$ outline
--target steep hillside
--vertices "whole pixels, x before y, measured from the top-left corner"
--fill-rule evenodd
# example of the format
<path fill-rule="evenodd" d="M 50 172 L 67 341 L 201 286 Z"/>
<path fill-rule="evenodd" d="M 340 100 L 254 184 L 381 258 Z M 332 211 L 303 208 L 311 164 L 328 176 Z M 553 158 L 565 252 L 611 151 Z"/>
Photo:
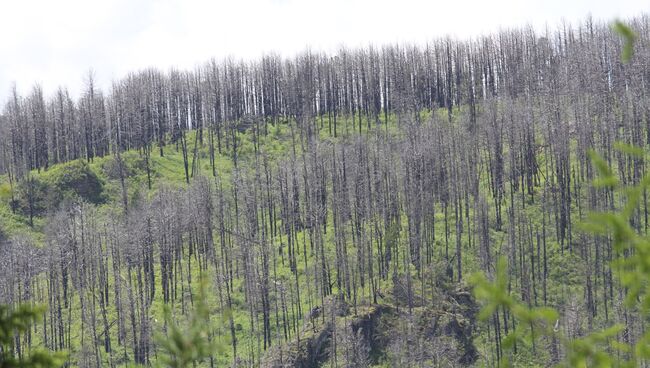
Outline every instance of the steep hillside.
<path fill-rule="evenodd" d="M 41 323 L 14 338 L 16 355 L 37 346 L 70 351 L 70 365 L 84 367 L 152 365 L 161 357 L 158 335 L 169 333 L 165 310 L 182 325 L 192 313 L 201 284 L 207 284 L 210 320 L 205 323 L 205 339 L 220 347 L 204 366 L 437 366 L 498 366 L 507 359 L 519 366 L 552 365 L 568 354 L 554 334 L 533 343 L 507 336 L 518 327 L 519 318 L 499 304 L 488 319 L 479 321 L 466 280 L 477 270 L 493 279 L 499 258 L 507 259 L 505 294 L 530 307 L 553 307 L 560 312 L 550 325 L 570 341 L 618 323 L 617 339 L 635 344 L 647 330 L 648 314 L 624 302 L 632 296 L 610 266 L 622 253 L 611 234 L 584 231 L 587 213 L 622 209 L 630 193 L 613 190 L 613 177 L 623 185 L 644 184 L 650 135 L 649 71 L 644 64 L 650 54 L 648 17 L 634 20 L 641 46 L 628 64 L 618 61 L 623 41 L 604 24 L 559 30 L 552 39 L 527 30 L 508 31 L 479 42 L 442 40 L 427 49 L 391 47 L 317 56 L 309 54 L 286 61 L 268 57 L 254 64 L 213 63 L 193 73 L 144 71 L 124 79 L 106 96 L 91 87 L 77 104 L 60 92 L 46 105 L 40 93 L 12 100 L 0 117 L 0 232 L 0 304 L 41 303 L 48 306 Z M 646 192 L 641 190 L 624 223 L 628 233 L 647 234 L 650 222 Z M 596 181 L 598 167 L 614 171 L 606 183 Z M 596 166 L 589 156 L 593 150 L 604 157 Z"/>

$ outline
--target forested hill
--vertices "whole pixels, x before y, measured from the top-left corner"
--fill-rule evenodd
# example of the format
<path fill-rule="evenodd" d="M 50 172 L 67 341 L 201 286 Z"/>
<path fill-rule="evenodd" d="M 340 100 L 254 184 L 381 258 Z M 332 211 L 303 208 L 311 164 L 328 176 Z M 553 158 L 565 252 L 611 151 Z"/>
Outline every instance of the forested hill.
<path fill-rule="evenodd" d="M 640 182 L 648 163 L 613 149 L 615 141 L 647 148 L 650 141 L 649 59 L 650 19 L 645 14 L 628 22 L 638 36 L 634 55 L 626 65 L 620 59 L 623 41 L 607 24 L 588 21 L 542 33 L 529 29 L 516 29 L 468 41 L 440 39 L 423 46 L 400 45 L 340 51 L 333 55 L 306 52 L 290 60 L 271 55 L 256 61 L 212 61 L 192 71 L 143 70 L 115 82 L 109 90 L 100 90 L 89 75 L 84 94 L 75 102 L 64 88 L 46 99 L 39 85 L 27 96 L 11 95 L 0 117 L 0 304 L 43 303 L 49 306 L 42 322 L 14 339 L 17 355 L 34 346 L 69 350 L 72 365 L 84 367 L 146 365 L 157 361 L 159 348 L 153 336 L 164 332 L 163 306 L 172 306 L 174 319 L 184 320 L 193 306 L 201 277 L 207 280 L 212 318 L 206 338 L 225 346 L 206 365 L 271 366 L 293 365 L 404 366 L 496 365 L 505 354 L 521 366 L 557 363 L 566 353 L 555 338 L 504 352 L 503 337 L 516 326 L 513 316 L 504 311 L 488 321 L 476 321 L 476 306 L 466 287 L 467 275 L 479 270 L 493 275 L 497 258 L 508 258 L 509 291 L 530 306 L 552 306 L 561 312 L 556 328 L 573 338 L 620 321 L 625 327 L 620 340 L 634 343 L 647 328 L 647 316 L 622 304 L 627 295 L 608 266 L 616 255 L 610 237 L 585 234 L 578 225 L 589 211 L 619 208 L 622 198 L 607 187 L 593 188 L 595 170 L 586 152 L 599 152 L 626 185 Z M 634 229 L 645 235 L 649 227 L 646 195 L 632 219 Z"/>
<path fill-rule="evenodd" d="M 271 55 L 252 62 L 230 60 L 209 62 L 193 71 L 172 70 L 166 73 L 155 69 L 136 72 L 116 82 L 106 91 L 99 90 L 89 74 L 85 93 L 75 102 L 64 88 L 46 99 L 39 85 L 27 96 L 18 96 L 15 90 L 3 110 L 1 128 L 3 158 L 0 170 L 20 177 L 29 169 L 46 168 L 54 164 L 80 158 L 89 160 L 125 149 L 142 149 L 148 156 L 154 149 L 163 153 L 165 144 L 180 141 L 188 129 L 199 129 L 215 152 L 230 151 L 233 146 L 233 132 L 253 127 L 266 135 L 266 124 L 288 119 L 296 122 L 303 136 L 313 136 L 327 118 L 327 132 L 334 136 L 382 123 L 389 115 L 445 108 L 452 114 L 455 108 L 467 108 L 469 124 L 487 125 L 491 118 L 485 106 L 499 100 L 505 115 L 517 105 L 529 103 L 553 118 L 542 121 L 566 126 L 575 135 L 590 115 L 596 115 L 599 120 L 608 120 L 610 111 L 629 106 L 637 120 L 647 113 L 643 99 L 647 71 L 647 43 L 639 42 L 634 60 L 624 67 L 620 62 L 622 40 L 606 24 L 587 22 L 579 25 L 569 25 L 544 33 L 526 29 L 518 29 L 469 41 L 435 40 L 424 46 L 401 45 L 341 51 L 334 55 L 307 52 L 290 60 Z M 644 14 L 631 22 L 642 41 L 648 39 L 648 18 Z M 349 126 L 339 127 L 342 116 L 354 119 Z M 515 118 L 514 110 L 510 119 L 491 117 L 506 124 Z M 529 118 L 536 121 L 546 117 L 538 114 Z"/>

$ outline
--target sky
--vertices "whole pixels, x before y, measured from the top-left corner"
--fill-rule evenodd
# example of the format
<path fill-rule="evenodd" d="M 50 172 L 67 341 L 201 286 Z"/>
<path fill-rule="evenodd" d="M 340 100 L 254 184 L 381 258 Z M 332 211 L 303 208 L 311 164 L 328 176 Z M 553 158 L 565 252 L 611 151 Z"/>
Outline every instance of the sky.
<path fill-rule="evenodd" d="M 0 106 L 7 101 L 14 82 L 20 94 L 28 94 L 37 82 L 49 96 L 60 86 L 66 86 L 74 97 L 78 97 L 90 70 L 101 88 L 108 89 L 112 81 L 123 77 L 128 73 L 149 67 L 191 69 L 213 58 L 220 59 L 227 57 L 254 59 L 266 53 L 275 53 L 288 57 L 305 50 L 334 52 L 341 46 L 353 47 L 400 42 L 422 43 L 436 38 L 449 36 L 463 39 L 518 26 L 531 25 L 537 29 L 554 28 L 563 21 L 573 23 L 585 20 L 589 14 L 596 20 L 624 19 L 650 10 L 650 1 L 646 0 L 428 0 L 100 0 L 0 0 Z"/>

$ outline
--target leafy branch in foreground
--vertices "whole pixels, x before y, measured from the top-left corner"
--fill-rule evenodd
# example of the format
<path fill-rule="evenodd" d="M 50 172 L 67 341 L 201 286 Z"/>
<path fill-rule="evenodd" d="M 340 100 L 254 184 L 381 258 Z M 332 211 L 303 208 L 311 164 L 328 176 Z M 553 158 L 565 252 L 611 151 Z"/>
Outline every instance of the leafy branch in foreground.
<path fill-rule="evenodd" d="M 650 331 L 646 331 L 638 340 L 633 347 L 616 339 L 624 327 L 619 324 L 578 339 L 571 339 L 561 334 L 558 329 L 552 327 L 554 321 L 558 321 L 558 312 L 551 308 L 541 307 L 529 307 L 516 300 L 508 291 L 507 262 L 502 258 L 498 264 L 496 274 L 493 281 L 488 280 L 485 275 L 480 273 L 473 276 L 472 281 L 476 298 L 486 303 L 478 316 L 484 321 L 502 308 L 511 313 L 518 322 L 518 326 L 506 336 L 502 344 L 505 349 L 509 349 L 518 342 L 534 344 L 541 337 L 555 338 L 562 342 L 567 351 L 562 365 L 574 367 L 634 367 L 650 359 Z M 589 155 L 600 176 L 592 184 L 598 188 L 606 188 L 619 192 L 624 200 L 622 207 L 615 211 L 589 213 L 587 220 L 582 226 L 585 231 L 595 235 L 610 235 L 613 240 L 613 249 L 619 256 L 613 260 L 610 266 L 619 280 L 626 293 L 626 307 L 646 315 L 650 310 L 650 237 L 638 233 L 632 226 L 633 220 L 644 193 L 650 185 L 650 176 L 646 175 L 635 186 L 623 187 L 603 158 L 591 151 Z M 620 143 L 615 147 L 619 151 L 635 158 L 644 158 L 643 149 Z M 509 360 L 505 357 L 500 361 L 501 366 L 510 366 Z M 625 353 L 615 355 L 610 352 Z"/>
<path fill-rule="evenodd" d="M 632 30 L 629 26 L 620 21 L 615 21 L 612 27 L 614 30 L 616 32 L 623 37 L 624 41 L 623 50 L 622 48 L 621 57 L 622 62 L 626 63 L 630 60 L 633 55 L 634 51 L 634 44 L 637 38 L 637 36 Z"/>
<path fill-rule="evenodd" d="M 40 321 L 45 308 L 41 306 L 35 307 L 25 304 L 23 304 L 12 310 L 8 305 L 0 305 L 0 368 L 25 368 L 29 367 L 38 368 L 48 368 L 61 367 L 65 362 L 67 358 L 67 353 L 63 352 L 53 352 L 43 349 L 35 349 L 30 351 L 28 355 L 20 357 L 16 357 L 14 351 L 14 337 L 16 333 L 22 333 L 28 331 L 31 325 Z"/>
<path fill-rule="evenodd" d="M 158 335 L 156 339 L 161 349 L 162 355 L 158 362 L 161 367 L 180 368 L 189 367 L 206 360 L 224 351 L 224 347 L 210 336 L 210 309 L 206 294 L 207 283 L 204 278 L 200 283 L 199 293 L 194 302 L 194 309 L 191 314 L 187 325 L 183 326 L 177 324 L 172 316 L 170 308 L 165 305 L 165 324 L 167 327 L 167 333 Z"/>

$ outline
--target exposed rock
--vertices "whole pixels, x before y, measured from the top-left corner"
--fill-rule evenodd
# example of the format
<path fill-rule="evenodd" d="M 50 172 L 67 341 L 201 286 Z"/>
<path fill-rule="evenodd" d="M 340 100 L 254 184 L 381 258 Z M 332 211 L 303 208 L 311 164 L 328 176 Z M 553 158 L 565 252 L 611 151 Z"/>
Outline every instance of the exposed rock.
<path fill-rule="evenodd" d="M 318 367 L 329 358 L 331 341 L 334 326 L 331 322 L 327 322 L 315 333 L 306 335 L 283 346 L 271 348 L 266 354 L 261 366 L 271 368 L 289 367 L 304 368 Z"/>
<path fill-rule="evenodd" d="M 332 356 L 332 339 L 335 326 L 339 332 L 348 328 L 370 348 L 369 359 L 371 364 L 379 364 L 392 358 L 387 348 L 397 341 L 406 347 L 401 350 L 409 350 L 416 341 L 420 348 L 418 359 L 430 362 L 438 361 L 435 354 L 443 352 L 447 363 L 466 366 L 474 363 L 478 357 L 478 352 L 472 341 L 476 325 L 476 317 L 478 306 L 467 288 L 459 287 L 455 289 L 446 291 L 435 306 L 419 306 L 410 312 L 403 308 L 399 310 L 390 305 L 382 304 L 358 307 L 358 314 L 351 316 L 348 304 L 336 298 L 329 299 L 324 308 L 313 308 L 309 315 L 298 339 L 269 350 L 265 356 L 262 367 L 285 367 L 308 368 L 323 366 Z"/>

